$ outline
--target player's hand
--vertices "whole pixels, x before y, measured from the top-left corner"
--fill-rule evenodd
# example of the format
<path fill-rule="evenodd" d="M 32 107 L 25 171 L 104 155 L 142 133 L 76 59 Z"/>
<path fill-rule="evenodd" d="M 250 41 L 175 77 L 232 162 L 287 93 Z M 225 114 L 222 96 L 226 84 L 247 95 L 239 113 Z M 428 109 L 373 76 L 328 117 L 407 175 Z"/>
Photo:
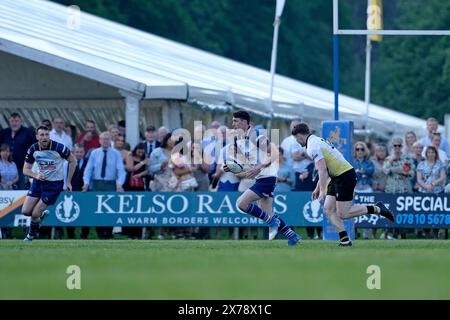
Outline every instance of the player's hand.
<path fill-rule="evenodd" d="M 254 167 L 246 172 L 246 178 L 250 179 L 254 179 L 261 171 L 263 167 L 262 165 L 258 165 Z"/>
<path fill-rule="evenodd" d="M 46 176 L 43 174 L 42 173 L 38 173 L 35 178 L 36 179 L 40 181 L 46 181 Z"/>
<path fill-rule="evenodd" d="M 319 197 L 320 191 L 317 187 L 313 192 L 312 195 L 312 200 L 315 200 Z"/>
<path fill-rule="evenodd" d="M 226 164 L 223 166 L 223 170 L 226 172 L 230 172 L 230 170 Z"/>
<path fill-rule="evenodd" d="M 67 183 L 66 187 L 66 191 L 68 192 L 72 192 L 72 187 L 71 183 Z"/>
<path fill-rule="evenodd" d="M 325 193 L 323 192 L 319 192 L 319 196 L 318 194 L 317 200 L 321 203 L 323 203 L 325 198 Z"/>

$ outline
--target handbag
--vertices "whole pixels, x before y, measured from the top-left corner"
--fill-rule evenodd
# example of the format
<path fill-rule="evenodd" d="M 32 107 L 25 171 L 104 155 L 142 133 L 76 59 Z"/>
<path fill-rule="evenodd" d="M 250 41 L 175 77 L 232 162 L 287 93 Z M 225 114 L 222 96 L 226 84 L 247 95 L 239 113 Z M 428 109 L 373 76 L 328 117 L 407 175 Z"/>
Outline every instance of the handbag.
<path fill-rule="evenodd" d="M 129 182 L 130 187 L 137 188 L 142 188 L 144 187 L 144 183 L 142 177 L 137 177 L 137 179 L 134 175 L 134 172 L 130 175 Z"/>
<path fill-rule="evenodd" d="M 191 176 L 190 178 L 181 181 L 180 186 L 181 190 L 185 191 L 189 191 L 198 187 L 198 184 L 196 179 L 194 178 L 196 177 Z"/>

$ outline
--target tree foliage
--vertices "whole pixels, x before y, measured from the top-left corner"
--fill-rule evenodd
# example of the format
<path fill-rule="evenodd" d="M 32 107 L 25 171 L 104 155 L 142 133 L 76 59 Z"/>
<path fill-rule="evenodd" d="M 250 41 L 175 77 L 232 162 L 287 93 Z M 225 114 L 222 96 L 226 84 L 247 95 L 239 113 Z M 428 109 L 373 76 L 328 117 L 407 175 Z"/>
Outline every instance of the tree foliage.
<path fill-rule="evenodd" d="M 72 0 L 53 0 L 66 5 L 76 4 L 84 11 L 220 55 L 264 69 L 269 70 L 272 43 L 275 0 Z M 435 116 L 442 122 L 444 114 L 450 110 L 448 90 L 450 73 L 450 37 L 385 37 L 381 43 L 374 43 L 372 66 L 372 102 L 421 117 Z M 287 0 L 280 29 L 278 53 L 277 73 L 329 89 L 333 86 L 332 0 Z M 450 29 L 450 0 L 384 0 L 384 28 L 397 29 Z M 362 36 L 340 37 L 340 92 L 363 99 L 364 94 L 365 40 Z M 340 0 L 340 28 L 365 28 L 367 0 Z"/>

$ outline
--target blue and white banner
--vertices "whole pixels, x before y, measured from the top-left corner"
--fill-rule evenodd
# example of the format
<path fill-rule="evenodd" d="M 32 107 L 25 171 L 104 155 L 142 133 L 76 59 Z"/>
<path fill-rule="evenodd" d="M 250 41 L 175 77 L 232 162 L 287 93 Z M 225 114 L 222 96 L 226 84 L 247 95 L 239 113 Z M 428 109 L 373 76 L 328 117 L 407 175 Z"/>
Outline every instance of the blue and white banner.
<path fill-rule="evenodd" d="M 123 193 L 107 192 L 74 192 L 72 193 L 62 193 L 54 206 L 49 207 L 50 215 L 43 224 L 49 226 L 232 226 L 266 226 L 260 220 L 240 211 L 235 202 L 241 193 L 235 192 L 195 193 L 191 192 L 179 193 L 127 192 Z M 395 195 L 375 193 L 373 194 L 359 194 L 355 196 L 355 202 L 363 204 L 372 204 L 380 200 L 396 212 L 396 224 L 378 215 L 367 215 L 354 218 L 355 227 L 398 227 L 402 228 L 433 227 L 450 228 L 450 196 L 446 194 L 439 195 L 429 194 L 399 194 Z M 275 194 L 273 206 L 274 212 L 282 217 L 289 226 L 323 226 L 323 207 L 316 201 L 311 201 L 311 192 L 291 192 Z M 0 226 L 25 226 L 30 220 L 21 215 L 21 208 L 27 191 L 0 191 Z"/>

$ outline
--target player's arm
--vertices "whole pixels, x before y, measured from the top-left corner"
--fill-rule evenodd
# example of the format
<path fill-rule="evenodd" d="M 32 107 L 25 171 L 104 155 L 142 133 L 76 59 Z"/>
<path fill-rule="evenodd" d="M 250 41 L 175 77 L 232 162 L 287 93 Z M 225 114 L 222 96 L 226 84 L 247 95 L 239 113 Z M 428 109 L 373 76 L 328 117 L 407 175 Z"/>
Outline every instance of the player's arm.
<path fill-rule="evenodd" d="M 70 192 L 72 191 L 72 187 L 71 182 L 73 175 L 75 171 L 77 162 L 75 157 L 71 152 L 69 156 L 67 159 L 67 160 L 69 163 L 68 175 L 67 177 L 66 190 Z"/>
<path fill-rule="evenodd" d="M 31 163 L 25 162 L 23 168 L 23 173 L 24 175 L 32 178 L 33 179 L 39 180 L 41 181 L 45 181 L 45 175 L 41 173 L 34 173 L 32 170 L 32 165 Z"/>
<path fill-rule="evenodd" d="M 252 179 L 256 177 L 262 170 L 270 166 L 273 162 L 278 161 L 279 157 L 279 154 L 277 146 L 273 143 L 270 143 L 267 150 L 266 151 L 269 155 L 270 156 L 265 159 L 265 161 L 260 164 L 257 165 L 251 169 L 245 172 L 245 177 Z M 260 150 L 256 151 L 260 153 Z"/>
<path fill-rule="evenodd" d="M 325 161 L 323 158 L 314 163 L 318 172 L 319 178 L 316 188 L 313 192 L 312 197 L 314 200 L 317 199 L 320 201 L 324 200 L 325 194 L 325 190 L 327 182 L 329 177 Z"/>

